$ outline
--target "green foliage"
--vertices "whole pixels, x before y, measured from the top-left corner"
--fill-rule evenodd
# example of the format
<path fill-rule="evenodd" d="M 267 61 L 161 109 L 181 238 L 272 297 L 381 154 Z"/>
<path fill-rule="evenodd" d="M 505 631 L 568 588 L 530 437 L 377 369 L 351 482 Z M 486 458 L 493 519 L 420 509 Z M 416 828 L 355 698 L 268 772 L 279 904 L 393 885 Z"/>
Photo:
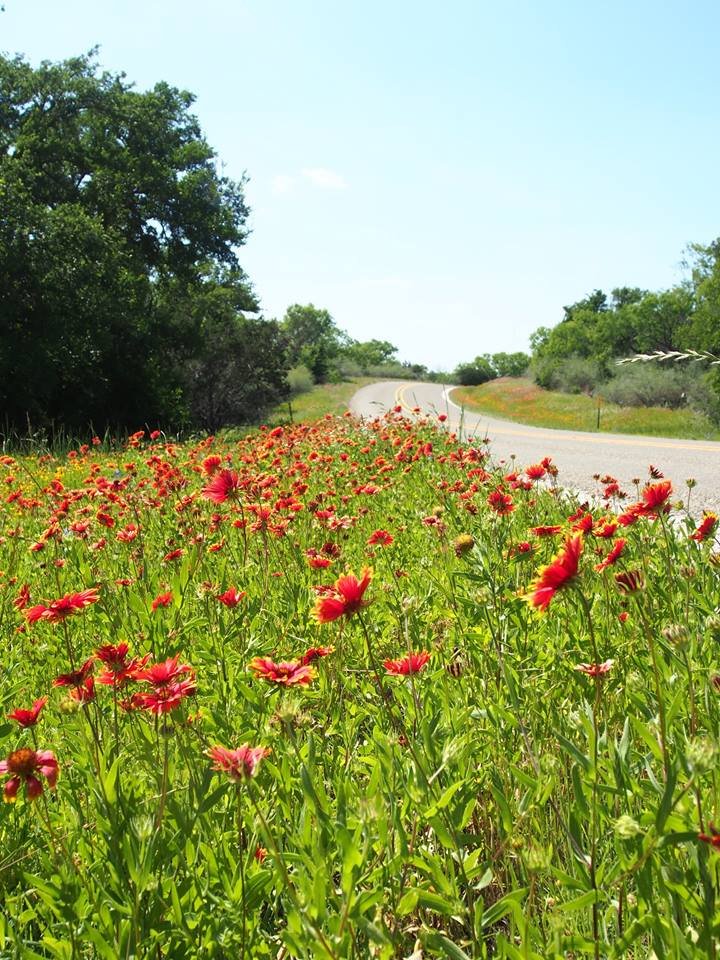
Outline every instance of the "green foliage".
<path fill-rule="evenodd" d="M 691 275 L 689 279 L 666 291 L 650 292 L 634 287 L 614 288 L 610 298 L 600 289 L 564 309 L 564 319 L 552 329 L 541 327 L 531 337 L 533 375 L 540 386 L 570 391 L 593 389 L 601 385 L 605 395 L 623 404 L 629 403 L 633 394 L 644 397 L 642 404 L 648 404 L 651 391 L 658 391 L 655 404 L 677 406 L 683 392 L 697 409 L 707 413 L 719 405 L 709 394 L 712 381 L 706 381 L 703 387 L 688 383 L 678 391 L 672 384 L 673 378 L 664 374 L 642 373 L 624 376 L 616 383 L 618 359 L 633 355 L 683 350 L 689 348 L 712 351 L 720 347 L 720 240 L 708 246 L 693 245 L 690 249 Z"/>
<path fill-rule="evenodd" d="M 495 378 L 496 375 L 491 363 L 485 358 L 477 356 L 476 360 L 471 363 L 459 365 L 453 373 L 453 380 L 461 385 L 478 385 Z"/>
<path fill-rule="evenodd" d="M 380 367 L 397 362 L 398 349 L 388 341 L 374 339 L 366 342 L 350 341 L 343 351 L 344 357 L 356 363 L 360 373 L 367 373 L 371 368 Z"/>
<path fill-rule="evenodd" d="M 452 378 L 461 385 L 477 385 L 499 377 L 518 377 L 523 375 L 527 370 L 530 360 L 527 354 L 520 352 L 511 353 L 501 352 L 490 355 L 486 353 L 475 358 L 472 363 L 462 364 L 457 367 Z"/>
<path fill-rule="evenodd" d="M 176 427 L 194 418 L 198 400 L 184 391 L 199 368 L 187 369 L 207 326 L 217 332 L 218 301 L 226 317 L 235 316 L 237 330 L 227 318 L 223 335 L 238 341 L 243 329 L 241 310 L 256 310 L 255 298 L 237 262 L 235 249 L 245 241 L 247 213 L 242 184 L 218 174 L 214 154 L 191 111 L 193 95 L 161 83 L 145 93 L 137 92 L 119 76 L 99 72 L 92 55 L 34 68 L 20 58 L 0 57 L 0 299 L 4 332 L 0 342 L 0 406 L 11 428 L 58 421 L 68 429 L 109 424 L 132 426 L 149 421 Z"/>
<path fill-rule="evenodd" d="M 323 383 L 329 381 L 336 369 L 335 363 L 347 339 L 346 335 L 337 326 L 328 310 L 317 308 L 312 304 L 305 305 L 295 304 L 288 307 L 281 323 L 281 328 L 287 342 L 287 358 L 291 366 L 302 364 L 309 369 L 316 383 Z"/>
<path fill-rule="evenodd" d="M 483 354 L 484 359 L 488 360 L 497 377 L 519 377 L 524 375 L 529 365 L 530 357 L 525 353 L 520 351 L 512 353 L 501 352 L 492 354 Z"/>
<path fill-rule="evenodd" d="M 620 367 L 614 377 L 602 387 L 603 399 L 621 406 L 658 406 L 672 408 L 680 408 L 687 404 L 692 385 L 698 380 L 698 371 L 680 368 L 645 364 Z M 699 392 L 694 395 L 699 398 Z"/>
<path fill-rule="evenodd" d="M 311 372 L 306 366 L 300 364 L 288 370 L 288 377 L 287 377 L 291 395 L 294 396 L 310 391 L 312 389 L 314 382 Z"/>
<path fill-rule="evenodd" d="M 720 238 L 707 245 L 693 244 L 688 249 L 694 309 L 681 347 L 691 347 L 698 350 L 705 350 L 715 354 L 720 353 Z"/>
<path fill-rule="evenodd" d="M 592 393 L 599 385 L 605 381 L 604 370 L 601 364 L 597 361 L 576 355 L 572 355 L 566 358 L 553 357 L 544 355 L 532 363 L 533 376 L 536 382 L 545 389 L 559 390 L 570 394 L 587 393 Z"/>

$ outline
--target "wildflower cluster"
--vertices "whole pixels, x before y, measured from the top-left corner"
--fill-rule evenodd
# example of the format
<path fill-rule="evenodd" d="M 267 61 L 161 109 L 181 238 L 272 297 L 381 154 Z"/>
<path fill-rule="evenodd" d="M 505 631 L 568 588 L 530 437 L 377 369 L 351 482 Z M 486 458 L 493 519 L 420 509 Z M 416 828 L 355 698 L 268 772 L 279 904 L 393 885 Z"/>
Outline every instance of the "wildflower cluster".
<path fill-rule="evenodd" d="M 139 431 L 109 451 L 90 441 L 63 457 L 0 457 L 0 622 L 5 640 L 0 689 L 6 723 L 0 728 L 0 775 L 8 807 L 0 822 L 0 841 L 7 852 L 0 953 L 21 956 L 419 956 L 621 956 L 625 953 L 711 957 L 720 921 L 717 765 L 720 706 L 720 565 L 716 514 L 672 513 L 673 485 L 654 465 L 631 496 L 610 473 L 598 478 L 597 497 L 584 504 L 565 492 L 550 455 L 529 465 L 494 463 L 486 443 L 460 442 L 445 418 L 396 411 L 361 424 L 346 417 L 259 431 L 232 443 L 209 437 L 187 446 Z"/>

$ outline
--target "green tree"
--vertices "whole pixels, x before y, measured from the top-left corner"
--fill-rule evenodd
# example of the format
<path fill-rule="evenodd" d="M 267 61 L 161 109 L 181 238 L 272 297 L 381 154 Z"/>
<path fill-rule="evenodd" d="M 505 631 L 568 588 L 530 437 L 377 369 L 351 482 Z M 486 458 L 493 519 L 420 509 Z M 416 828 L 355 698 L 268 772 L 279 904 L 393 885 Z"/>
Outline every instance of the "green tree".
<path fill-rule="evenodd" d="M 335 361 L 349 341 L 346 334 L 338 328 L 333 318 L 327 310 L 316 307 L 312 304 L 304 305 L 295 304 L 288 307 L 281 323 L 281 328 L 287 340 L 287 358 L 290 366 L 305 365 L 311 372 L 316 383 L 326 382 L 333 370 Z"/>
<path fill-rule="evenodd" d="M 564 307 L 564 315 L 563 322 L 573 319 L 576 313 L 580 312 L 601 313 L 608 308 L 608 297 L 601 289 L 597 289 L 586 297 L 575 303 Z"/>
<path fill-rule="evenodd" d="M 182 366 L 197 343 L 199 312 L 186 306 L 219 281 L 237 289 L 247 310 L 255 307 L 253 294 L 237 260 L 236 250 L 245 240 L 247 214 L 242 184 L 218 174 L 214 155 L 190 110 L 193 95 L 162 83 L 143 93 L 135 91 L 122 77 L 99 71 L 92 54 L 56 64 L 45 62 L 35 69 L 21 58 L 0 58 L 0 303 L 0 408 L 8 423 L 22 429 L 27 417 L 40 424 L 54 418 L 70 428 L 84 428 L 88 423 L 128 425 L 151 422 L 173 425 L 188 417 L 188 404 L 183 392 Z M 180 308 L 173 313 L 171 293 L 181 291 Z"/>
<path fill-rule="evenodd" d="M 688 248 L 688 266 L 690 270 L 690 287 L 692 294 L 694 308 L 691 321 L 684 332 L 684 346 L 716 354 L 720 353 L 720 237 L 707 245 L 693 244 Z"/>
<path fill-rule="evenodd" d="M 366 342 L 350 341 L 344 351 L 344 355 L 359 365 L 362 371 L 366 372 L 372 368 L 382 366 L 394 362 L 397 358 L 398 348 L 388 341 L 373 339 Z"/>
<path fill-rule="evenodd" d="M 478 356 L 471 363 L 461 364 L 456 368 L 453 374 L 453 378 L 458 384 L 471 386 L 481 384 L 496 378 L 497 374 L 492 364 L 488 358 L 483 356 Z"/>
<path fill-rule="evenodd" d="M 523 352 L 516 352 L 512 353 L 502 352 L 491 354 L 484 354 L 483 356 L 490 364 L 495 373 L 495 377 L 520 377 L 526 372 L 531 358 Z"/>

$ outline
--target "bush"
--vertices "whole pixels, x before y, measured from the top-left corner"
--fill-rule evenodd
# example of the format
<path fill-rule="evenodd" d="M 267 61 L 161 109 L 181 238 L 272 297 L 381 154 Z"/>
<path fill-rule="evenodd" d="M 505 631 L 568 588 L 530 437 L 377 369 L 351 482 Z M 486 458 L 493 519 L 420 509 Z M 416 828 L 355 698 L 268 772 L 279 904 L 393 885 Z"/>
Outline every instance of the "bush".
<path fill-rule="evenodd" d="M 716 367 L 700 375 L 696 374 L 690 381 L 688 388 L 688 401 L 691 407 L 706 416 L 715 423 L 720 423 L 720 370 Z"/>
<path fill-rule="evenodd" d="M 577 356 L 573 356 L 565 359 L 560 359 L 547 357 L 539 358 L 534 361 L 531 369 L 534 380 L 540 386 L 546 389 L 553 389 L 572 394 L 585 393 L 591 394 L 606 378 L 602 364 L 594 360 Z"/>
<path fill-rule="evenodd" d="M 493 369 L 487 361 L 481 362 L 476 362 L 459 365 L 454 372 L 453 379 L 462 386 L 473 386 L 482 384 L 490 380 L 495 379 L 495 373 Z"/>
<path fill-rule="evenodd" d="M 300 364 L 290 369 L 287 377 L 290 388 L 290 394 L 293 396 L 308 392 L 312 389 L 314 382 L 311 371 L 304 364 Z"/>
<path fill-rule="evenodd" d="M 687 405 L 691 384 L 698 374 L 689 368 L 668 367 L 654 363 L 639 363 L 617 367 L 617 372 L 601 389 L 604 400 L 623 406 L 657 406 L 675 409 Z"/>
<path fill-rule="evenodd" d="M 351 357 L 347 356 L 341 356 L 336 363 L 336 369 L 341 379 L 349 379 L 362 376 L 364 371 L 359 363 Z"/>

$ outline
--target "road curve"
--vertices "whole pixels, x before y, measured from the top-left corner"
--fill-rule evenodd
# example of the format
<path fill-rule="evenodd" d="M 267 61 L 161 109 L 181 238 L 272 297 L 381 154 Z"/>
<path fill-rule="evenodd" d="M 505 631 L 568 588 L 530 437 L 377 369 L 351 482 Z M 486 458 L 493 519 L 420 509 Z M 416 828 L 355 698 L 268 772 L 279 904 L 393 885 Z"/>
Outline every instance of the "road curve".
<path fill-rule="evenodd" d="M 673 482 L 678 498 L 686 499 L 688 491 L 685 480 L 692 477 L 697 483 L 691 494 L 691 513 L 698 514 L 703 509 L 720 510 L 720 442 L 699 441 L 561 430 L 534 427 L 464 411 L 449 399 L 450 386 L 431 383 L 400 381 L 381 381 L 362 388 L 350 399 L 350 411 L 357 416 L 373 417 L 399 405 L 408 415 L 419 407 L 423 414 L 447 416 L 446 426 L 455 431 L 462 429 L 463 436 L 489 440 L 490 451 L 495 461 L 506 461 L 515 456 L 520 466 L 533 463 L 549 455 L 558 467 L 560 484 L 590 495 L 599 490 L 593 476 L 611 474 L 632 496 L 635 492 L 631 482 L 634 478 L 647 479 L 649 464 L 655 465 Z"/>

